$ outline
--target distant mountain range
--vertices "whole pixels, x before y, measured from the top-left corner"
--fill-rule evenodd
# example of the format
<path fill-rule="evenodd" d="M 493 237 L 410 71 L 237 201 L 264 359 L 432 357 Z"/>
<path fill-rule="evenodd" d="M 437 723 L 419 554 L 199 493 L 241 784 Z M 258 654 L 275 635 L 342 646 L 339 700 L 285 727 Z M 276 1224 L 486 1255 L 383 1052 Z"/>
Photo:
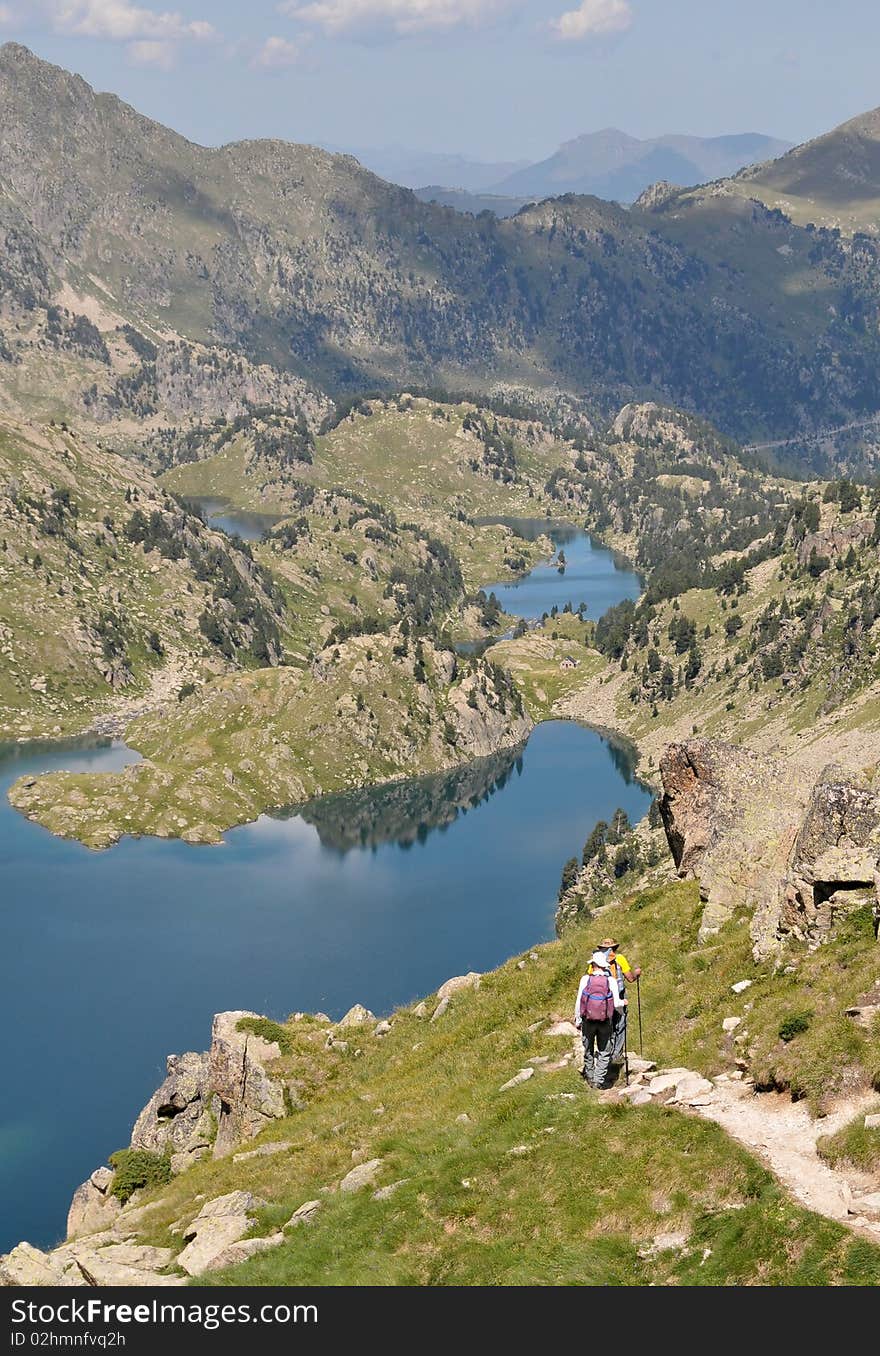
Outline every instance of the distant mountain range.
<path fill-rule="evenodd" d="M 702 138 L 678 134 L 642 140 L 610 128 L 579 136 L 563 144 L 552 156 L 539 162 L 508 165 L 476 162 L 461 156 L 425 154 L 398 149 L 352 152 L 365 166 L 389 181 L 413 188 L 424 201 L 435 201 L 474 213 L 489 209 L 499 216 L 510 216 L 526 202 L 569 193 L 587 194 L 627 204 L 633 202 L 651 184 L 663 180 L 682 186 L 700 184 L 735 174 L 744 167 L 782 155 L 792 147 L 789 142 L 757 133 Z"/>
<path fill-rule="evenodd" d="M 416 386 L 559 399 L 602 418 L 628 400 L 655 400 L 699 413 L 746 442 L 792 437 L 871 416 L 880 409 L 880 238 L 858 242 L 803 228 L 759 203 L 760 181 L 739 176 L 698 191 L 664 188 L 629 208 L 571 192 L 524 209 L 511 220 L 469 216 L 429 203 L 365 170 L 354 158 L 281 141 L 247 141 L 213 149 L 200 147 L 14 43 L 0 50 L 0 399 L 13 409 L 113 422 L 130 438 L 140 437 L 151 420 L 159 437 L 172 405 L 190 419 L 258 404 L 319 411 L 330 397 Z M 842 202 L 853 184 L 862 206 L 871 201 L 866 120 L 858 136 L 842 131 L 824 192 Z M 825 149 L 814 143 L 760 171 L 768 182 L 789 164 L 819 176 Z"/>

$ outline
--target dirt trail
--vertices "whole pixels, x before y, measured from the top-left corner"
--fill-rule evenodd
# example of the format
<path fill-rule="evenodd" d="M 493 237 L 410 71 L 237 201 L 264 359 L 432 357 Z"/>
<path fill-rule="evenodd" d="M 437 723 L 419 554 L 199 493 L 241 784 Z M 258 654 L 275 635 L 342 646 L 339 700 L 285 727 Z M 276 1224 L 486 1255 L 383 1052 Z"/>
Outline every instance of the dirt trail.
<path fill-rule="evenodd" d="M 734 1138 L 757 1153 L 791 1194 L 806 1207 L 832 1220 L 880 1236 L 880 1221 L 848 1213 L 855 1193 L 846 1176 L 831 1167 L 818 1156 L 816 1144 L 820 1137 L 833 1134 L 876 1102 L 876 1094 L 866 1094 L 848 1099 L 827 1116 L 813 1121 L 804 1102 L 793 1102 L 786 1094 L 756 1093 L 748 1084 L 729 1082 L 716 1085 L 703 1104 L 690 1107 L 690 1111 L 720 1125 Z"/>

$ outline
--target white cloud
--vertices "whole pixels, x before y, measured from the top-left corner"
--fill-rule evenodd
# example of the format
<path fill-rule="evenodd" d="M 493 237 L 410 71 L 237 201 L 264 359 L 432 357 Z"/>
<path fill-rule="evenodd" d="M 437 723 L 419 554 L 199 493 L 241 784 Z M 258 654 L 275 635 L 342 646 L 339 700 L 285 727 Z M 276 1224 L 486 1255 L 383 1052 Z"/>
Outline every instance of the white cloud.
<path fill-rule="evenodd" d="M 177 11 L 158 11 L 133 4 L 128 0 L 41 0 L 42 7 L 47 13 L 53 28 L 57 31 L 81 36 L 130 42 L 169 42 L 187 40 L 203 41 L 216 37 L 216 31 L 210 23 L 201 20 L 189 21 Z"/>
<path fill-rule="evenodd" d="M 582 0 L 578 8 L 563 13 L 557 18 L 550 21 L 550 28 L 559 40 L 573 42 L 622 31 L 630 27 L 633 16 L 628 0 Z"/>
<path fill-rule="evenodd" d="M 297 0 L 283 0 L 278 11 L 302 22 L 319 26 L 330 36 L 346 32 L 382 29 L 404 36 L 430 31 L 448 30 L 457 27 L 479 27 L 513 7 L 517 0 L 309 0 L 308 4 Z"/>
<path fill-rule="evenodd" d="M 280 69 L 290 67 L 299 61 L 302 55 L 300 45 L 279 36 L 271 36 L 265 42 L 253 60 L 252 65 L 269 69 Z"/>
<path fill-rule="evenodd" d="M 177 46 L 176 42 L 152 39 L 135 41 L 128 44 L 126 50 L 129 57 L 134 64 L 142 66 L 155 66 L 164 70 L 170 70 L 175 63 L 177 52 Z"/>

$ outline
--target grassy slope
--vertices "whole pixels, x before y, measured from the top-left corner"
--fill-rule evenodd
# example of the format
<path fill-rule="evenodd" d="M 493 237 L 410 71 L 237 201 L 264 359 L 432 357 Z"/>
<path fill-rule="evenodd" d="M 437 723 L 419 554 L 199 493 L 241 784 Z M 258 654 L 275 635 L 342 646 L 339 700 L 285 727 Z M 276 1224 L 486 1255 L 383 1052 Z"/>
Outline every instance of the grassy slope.
<path fill-rule="evenodd" d="M 700 908 L 695 885 L 677 882 L 611 906 L 591 928 L 538 948 L 521 970 L 514 959 L 484 978 L 479 990 L 457 994 L 444 1018 L 433 1024 L 406 1009 L 394 1013 L 391 1034 L 377 1040 L 369 1026 L 346 1032 L 348 1050 L 324 1049 L 326 1028 L 308 1018 L 286 1024 L 279 1033 L 286 1048 L 279 1067 L 298 1080 L 308 1106 L 265 1132 L 260 1142 L 287 1142 L 288 1151 L 235 1164 L 230 1158 L 200 1164 L 152 1196 L 162 1203 L 149 1212 L 149 1241 L 180 1246 L 168 1225 L 196 1214 L 200 1201 L 241 1186 L 269 1201 L 254 1232 L 272 1233 L 307 1199 L 324 1201 L 313 1223 L 288 1234 L 284 1245 L 203 1283 L 306 1284 L 875 1284 L 880 1282 L 880 1249 L 789 1202 L 763 1168 L 715 1127 L 672 1110 L 604 1104 L 585 1093 L 573 1067 L 535 1074 L 530 1081 L 503 1093 L 499 1087 L 531 1058 L 564 1053 L 570 1042 L 543 1034 L 554 1015 L 568 1016 L 581 967 L 598 934 L 613 929 L 645 967 L 643 1010 L 646 1055 L 713 1074 L 731 1067 L 744 1048 L 720 1031 L 724 1015 L 748 1013 L 749 1041 L 807 1081 L 816 1077 L 817 1053 L 828 1037 L 833 1057 L 842 1051 L 834 1016 L 784 1046 L 774 1034 L 793 1001 L 801 1005 L 803 990 L 751 962 L 745 919 L 729 923 L 713 952 L 694 951 Z M 840 966 L 853 993 L 873 966 L 873 941 L 855 927 L 851 935 L 812 955 L 796 957 L 799 985 L 839 993 Z M 374 1201 L 370 1191 L 324 1195 L 357 1161 L 382 1157 L 379 1186 L 407 1179 L 388 1200 Z M 850 1082 L 870 1069 L 880 1078 L 880 1040 L 850 1026 L 842 1060 Z M 659 1233 L 681 1231 L 687 1246 L 644 1261 L 637 1252 Z M 747 976 L 754 987 L 736 998 L 729 986 Z M 831 1088 L 825 1058 L 820 1065 L 826 1091 Z"/>
<path fill-rule="evenodd" d="M 165 498 L 150 476 L 120 457 L 95 447 L 59 428 L 43 428 L 6 422 L 0 425 L 0 485 L 33 502 L 23 505 L 7 501 L 0 539 L 0 737 L 59 735 L 81 730 L 96 714 L 119 707 L 120 693 L 115 694 L 100 671 L 101 647 L 93 629 L 103 611 L 124 615 L 126 648 L 132 678 L 121 694 L 126 700 L 143 695 L 168 672 L 175 684 L 222 668 L 199 632 L 197 619 L 211 587 L 196 581 L 188 562 L 147 556 L 121 532 L 133 511 L 125 492 L 137 492 L 139 505 L 147 514 Z M 62 533 L 41 527 L 53 489 L 68 491 L 79 516 L 64 513 Z M 152 630 L 158 633 L 166 654 L 161 659 L 146 643 Z M 45 677 L 45 693 L 30 686 Z M 112 519 L 116 530 L 107 531 L 106 518 Z"/>

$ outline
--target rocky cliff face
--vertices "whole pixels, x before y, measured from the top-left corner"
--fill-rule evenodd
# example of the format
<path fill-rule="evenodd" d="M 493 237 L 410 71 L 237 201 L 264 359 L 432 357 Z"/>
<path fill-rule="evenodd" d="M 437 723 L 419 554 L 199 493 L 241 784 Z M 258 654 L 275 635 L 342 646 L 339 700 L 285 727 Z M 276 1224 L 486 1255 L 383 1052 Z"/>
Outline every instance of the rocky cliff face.
<path fill-rule="evenodd" d="M 860 775 L 830 766 L 812 788 L 783 764 L 739 747 L 706 739 L 695 739 L 669 746 L 660 764 L 663 792 L 660 806 L 669 845 L 679 874 L 699 879 L 704 908 L 700 936 L 702 940 L 717 932 L 739 909 L 748 912 L 756 957 L 772 955 L 788 935 L 817 945 L 828 935 L 837 917 L 870 901 L 880 919 L 880 790 Z"/>

